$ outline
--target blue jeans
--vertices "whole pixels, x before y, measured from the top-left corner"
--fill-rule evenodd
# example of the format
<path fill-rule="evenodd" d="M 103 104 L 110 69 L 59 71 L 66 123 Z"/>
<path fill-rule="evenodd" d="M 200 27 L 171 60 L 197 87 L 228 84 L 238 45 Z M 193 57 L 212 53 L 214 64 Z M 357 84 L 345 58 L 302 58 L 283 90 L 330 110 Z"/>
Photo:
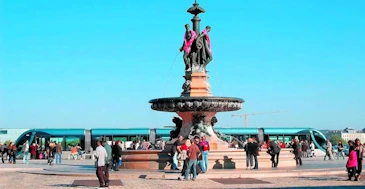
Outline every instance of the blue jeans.
<path fill-rule="evenodd" d="M 207 151 L 203 151 L 202 154 L 202 160 L 200 162 L 200 166 L 202 170 L 202 172 L 207 172 L 208 168 L 208 158 L 209 152 Z"/>
<path fill-rule="evenodd" d="M 62 154 L 58 152 L 56 153 L 55 154 L 55 164 L 61 164 L 62 162 Z"/>
<path fill-rule="evenodd" d="M 178 152 L 174 152 L 176 153 L 173 155 L 173 167 L 171 168 L 176 169 L 178 166 Z"/>
<path fill-rule="evenodd" d="M 188 177 L 191 171 L 191 167 L 193 166 L 193 178 L 195 181 L 197 173 L 196 169 L 197 161 L 198 160 L 189 160 L 188 163 L 187 170 L 186 168 L 185 175 L 185 180 L 188 180 Z"/>
<path fill-rule="evenodd" d="M 257 155 L 252 156 L 254 157 L 255 164 L 254 169 L 258 169 L 258 162 Z"/>
<path fill-rule="evenodd" d="M 28 164 L 29 156 L 29 152 L 24 152 L 23 155 L 23 163 L 24 163 Z"/>

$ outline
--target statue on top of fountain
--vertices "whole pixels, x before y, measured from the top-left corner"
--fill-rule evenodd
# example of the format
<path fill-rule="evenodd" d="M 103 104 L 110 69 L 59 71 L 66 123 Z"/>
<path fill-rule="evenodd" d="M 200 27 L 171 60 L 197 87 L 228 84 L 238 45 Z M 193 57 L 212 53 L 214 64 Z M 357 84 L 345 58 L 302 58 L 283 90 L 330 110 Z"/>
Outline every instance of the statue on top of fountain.
<path fill-rule="evenodd" d="M 188 72 L 206 72 L 206 67 L 211 60 L 212 62 L 212 57 L 211 44 L 209 34 L 210 30 L 211 32 L 211 28 L 210 26 L 206 26 L 206 27 L 203 31 L 203 32 L 197 35 L 195 31 L 190 29 L 190 28 L 189 24 L 186 24 L 185 27 L 184 41 L 182 46 L 179 50 L 184 52 L 183 57 L 183 58 L 185 65 L 185 71 Z"/>

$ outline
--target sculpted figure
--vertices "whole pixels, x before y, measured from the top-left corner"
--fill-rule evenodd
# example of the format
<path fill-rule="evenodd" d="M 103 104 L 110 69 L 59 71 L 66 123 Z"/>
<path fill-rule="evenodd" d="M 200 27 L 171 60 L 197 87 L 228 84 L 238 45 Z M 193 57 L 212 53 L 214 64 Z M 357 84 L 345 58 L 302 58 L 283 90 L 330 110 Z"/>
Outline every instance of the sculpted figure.
<path fill-rule="evenodd" d="M 200 56 L 200 64 L 201 64 L 204 69 L 210 61 L 212 61 L 212 56 L 211 43 L 209 35 L 210 30 L 211 32 L 211 28 L 210 26 L 206 26 L 206 27 L 203 31 L 199 36 L 197 40 L 198 41 L 198 45 Z"/>
<path fill-rule="evenodd" d="M 180 51 L 184 51 L 183 59 L 185 64 L 185 69 L 187 72 L 190 68 L 191 70 L 191 63 L 189 59 L 189 55 L 191 50 L 191 47 L 194 41 L 196 36 L 196 32 L 192 30 L 190 30 L 190 28 L 189 24 L 186 24 L 185 27 L 186 30 L 184 36 L 184 41 L 182 47 L 181 46 Z"/>
<path fill-rule="evenodd" d="M 172 120 L 176 127 L 175 126 L 175 130 L 170 131 L 170 140 L 178 137 L 179 134 L 182 126 L 183 120 L 178 117 L 173 117 L 173 119 Z"/>

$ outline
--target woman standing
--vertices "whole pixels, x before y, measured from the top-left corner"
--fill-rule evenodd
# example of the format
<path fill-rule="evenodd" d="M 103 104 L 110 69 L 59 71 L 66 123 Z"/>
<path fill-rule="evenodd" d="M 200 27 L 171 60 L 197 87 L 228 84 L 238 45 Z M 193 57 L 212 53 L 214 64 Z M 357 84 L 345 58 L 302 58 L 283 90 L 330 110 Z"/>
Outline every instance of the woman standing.
<path fill-rule="evenodd" d="M 358 138 L 356 139 L 355 140 L 355 150 L 357 154 L 357 164 L 358 164 L 356 172 L 357 174 L 355 178 L 355 182 L 356 181 L 360 179 L 360 177 L 362 170 L 362 163 L 364 151 L 364 147 L 361 143 L 361 142 Z"/>
<path fill-rule="evenodd" d="M 349 142 L 348 140 L 349 148 L 349 156 L 346 167 L 348 171 L 348 180 L 351 180 L 353 176 L 354 178 L 355 176 L 355 181 L 357 181 L 356 172 L 356 168 L 358 164 L 357 159 L 357 154 L 355 150 L 354 149 L 354 142 L 350 140 Z"/>

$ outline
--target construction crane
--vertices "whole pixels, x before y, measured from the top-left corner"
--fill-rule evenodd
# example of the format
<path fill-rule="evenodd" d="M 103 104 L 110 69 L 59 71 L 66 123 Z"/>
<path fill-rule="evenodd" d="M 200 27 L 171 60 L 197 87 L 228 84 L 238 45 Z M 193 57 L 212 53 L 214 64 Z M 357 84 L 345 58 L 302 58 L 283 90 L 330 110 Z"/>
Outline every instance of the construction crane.
<path fill-rule="evenodd" d="M 248 116 L 251 115 L 267 114 L 277 113 L 288 112 L 286 111 L 276 111 L 272 112 L 266 112 L 250 113 L 238 115 L 232 115 L 232 117 L 244 117 L 245 121 L 245 126 L 247 129 L 248 125 Z"/>

